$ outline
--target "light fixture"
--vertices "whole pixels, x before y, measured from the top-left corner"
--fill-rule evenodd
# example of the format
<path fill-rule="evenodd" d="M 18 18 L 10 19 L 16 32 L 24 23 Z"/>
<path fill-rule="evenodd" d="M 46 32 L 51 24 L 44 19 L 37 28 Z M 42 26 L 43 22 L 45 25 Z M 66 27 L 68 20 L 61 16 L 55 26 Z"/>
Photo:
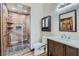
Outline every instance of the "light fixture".
<path fill-rule="evenodd" d="M 25 13 L 27 13 L 27 10 L 24 10 Z"/>
<path fill-rule="evenodd" d="M 61 12 L 59 11 L 70 9 L 71 8 L 72 10 L 72 8 L 75 9 L 79 6 L 79 4 L 77 3 L 72 3 L 68 4 L 64 3 L 62 4 L 58 4 L 57 7 L 56 11 Z"/>
<path fill-rule="evenodd" d="M 12 7 L 12 10 L 16 10 L 16 8 Z"/>
<path fill-rule="evenodd" d="M 67 6 L 71 4 L 72 3 L 62 3 L 58 5 L 59 10 L 60 9 Z"/>

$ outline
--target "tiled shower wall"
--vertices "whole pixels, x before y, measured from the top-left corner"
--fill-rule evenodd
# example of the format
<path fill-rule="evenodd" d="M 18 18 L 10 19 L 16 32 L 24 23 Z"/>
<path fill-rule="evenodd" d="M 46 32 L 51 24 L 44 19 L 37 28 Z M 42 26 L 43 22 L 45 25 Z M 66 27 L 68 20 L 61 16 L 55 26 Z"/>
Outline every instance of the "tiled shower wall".
<path fill-rule="evenodd" d="M 27 43 L 29 39 L 30 36 L 29 31 L 29 25 L 30 19 L 30 15 L 23 15 L 15 13 L 9 12 L 8 11 L 8 10 L 5 4 L 2 4 L 2 8 L 1 6 L 2 10 L 2 26 L 1 24 L 2 28 L 1 31 L 2 29 L 2 35 L 1 33 L 2 37 L 2 44 L 3 48 L 1 49 L 3 49 L 2 53 L 4 54 L 2 55 L 13 55 L 17 53 L 15 52 L 21 51 L 27 47 Z M 6 28 L 8 27 L 7 22 L 10 21 L 14 24 L 12 24 L 13 29 L 11 31 L 13 32 L 8 32 L 10 31 Z M 21 33 L 23 35 L 21 35 L 17 33 L 16 32 L 16 26 L 21 26 L 23 34 Z M 10 43 L 15 43 L 17 40 L 18 43 L 14 45 L 13 45 Z M 12 35 L 13 36 L 10 35 L 11 33 Z M 19 41 L 20 39 L 20 43 Z M 19 35 L 20 35 L 20 36 L 19 37 Z"/>

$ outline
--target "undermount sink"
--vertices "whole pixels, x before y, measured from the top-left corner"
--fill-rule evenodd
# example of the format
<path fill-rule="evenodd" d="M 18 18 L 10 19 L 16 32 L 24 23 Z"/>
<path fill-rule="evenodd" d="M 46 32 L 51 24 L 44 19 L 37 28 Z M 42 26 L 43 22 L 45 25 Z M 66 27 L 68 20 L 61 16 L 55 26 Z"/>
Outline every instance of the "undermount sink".
<path fill-rule="evenodd" d="M 77 44 L 79 44 L 79 41 L 77 40 L 73 40 L 72 38 L 71 42 L 73 42 Z"/>
<path fill-rule="evenodd" d="M 72 40 L 69 38 L 64 38 L 63 36 L 63 38 L 60 36 L 55 36 L 54 38 L 59 41 L 67 42 L 71 42 Z"/>
<path fill-rule="evenodd" d="M 60 36 L 55 36 L 54 38 L 60 39 L 64 39 L 68 40 L 68 39 L 63 37 L 63 38 Z"/>
<path fill-rule="evenodd" d="M 59 36 L 49 36 L 48 39 L 56 41 L 70 46 L 77 48 L 79 48 L 79 42 L 76 38 L 68 36 L 64 37 L 62 37 L 58 35 Z"/>

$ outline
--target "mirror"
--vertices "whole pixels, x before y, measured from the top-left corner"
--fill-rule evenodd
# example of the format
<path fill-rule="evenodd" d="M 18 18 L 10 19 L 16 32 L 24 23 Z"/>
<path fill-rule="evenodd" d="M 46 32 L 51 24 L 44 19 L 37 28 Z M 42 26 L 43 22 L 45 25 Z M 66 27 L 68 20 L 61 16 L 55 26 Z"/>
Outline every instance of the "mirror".
<path fill-rule="evenodd" d="M 59 31 L 72 32 L 76 32 L 77 30 L 77 25 L 76 18 L 77 14 L 76 16 L 76 10 L 74 10 L 64 13 L 60 14 L 59 17 Z"/>
<path fill-rule="evenodd" d="M 46 31 L 50 32 L 51 30 L 51 16 L 47 16 L 43 18 L 42 17 L 41 24 L 41 29 L 42 31 Z"/>

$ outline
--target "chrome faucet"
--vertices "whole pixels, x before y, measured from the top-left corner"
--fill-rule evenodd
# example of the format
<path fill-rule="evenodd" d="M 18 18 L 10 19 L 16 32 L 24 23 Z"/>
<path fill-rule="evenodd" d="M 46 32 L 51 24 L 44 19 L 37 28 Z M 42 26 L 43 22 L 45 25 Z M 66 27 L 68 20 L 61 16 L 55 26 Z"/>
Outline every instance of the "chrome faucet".
<path fill-rule="evenodd" d="M 63 35 L 66 40 L 67 36 L 64 34 L 65 35 Z"/>
<path fill-rule="evenodd" d="M 66 39 L 68 37 L 64 34 L 60 37 Z"/>
<path fill-rule="evenodd" d="M 68 39 L 71 39 L 69 36 Z"/>
<path fill-rule="evenodd" d="M 71 39 L 70 36 L 67 36 L 64 34 L 60 37 L 66 39 Z"/>

